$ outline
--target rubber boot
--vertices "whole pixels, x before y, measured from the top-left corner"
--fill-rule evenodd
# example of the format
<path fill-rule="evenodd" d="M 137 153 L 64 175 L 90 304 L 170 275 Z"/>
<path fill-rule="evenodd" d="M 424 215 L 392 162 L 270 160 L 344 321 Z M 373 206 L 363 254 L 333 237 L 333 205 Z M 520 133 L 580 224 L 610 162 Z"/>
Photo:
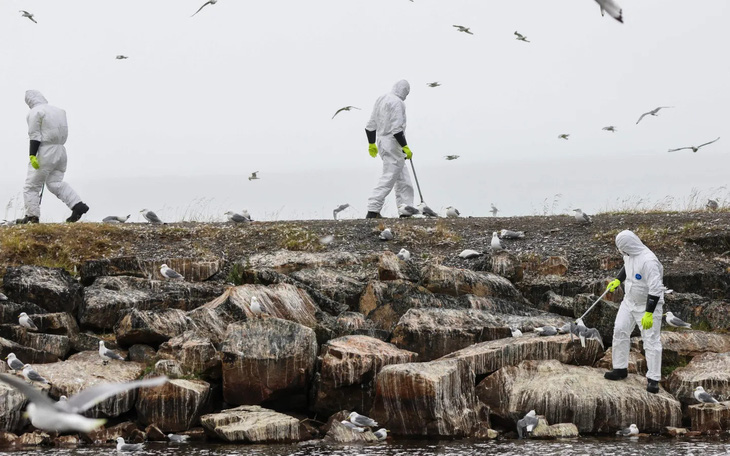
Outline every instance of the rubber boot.
<path fill-rule="evenodd" d="M 89 211 L 89 207 L 82 202 L 78 202 L 72 209 L 72 213 L 70 217 L 65 222 L 73 223 L 78 221 L 82 216 L 84 214 Z"/>
<path fill-rule="evenodd" d="M 382 217 L 379 212 L 377 212 L 369 211 L 366 215 L 365 219 L 375 219 L 382 218 Z"/>
<path fill-rule="evenodd" d="M 654 394 L 657 394 L 659 391 L 659 382 L 651 379 L 648 379 L 647 390 L 647 392 Z"/>
<path fill-rule="evenodd" d="M 613 369 L 613 370 L 604 374 L 604 378 L 612 381 L 619 380 L 627 378 L 628 374 L 628 370 L 626 369 Z"/>
<path fill-rule="evenodd" d="M 26 216 L 25 218 L 19 219 L 16 220 L 16 224 L 35 224 L 39 223 L 39 218 L 34 216 Z"/>

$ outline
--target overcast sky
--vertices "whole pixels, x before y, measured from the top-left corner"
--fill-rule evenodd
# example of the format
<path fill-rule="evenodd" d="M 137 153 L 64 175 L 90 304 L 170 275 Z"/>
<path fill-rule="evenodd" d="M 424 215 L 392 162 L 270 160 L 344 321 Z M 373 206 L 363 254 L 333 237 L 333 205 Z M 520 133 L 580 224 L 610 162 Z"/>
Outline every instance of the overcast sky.
<path fill-rule="evenodd" d="M 0 204 L 15 202 L 2 218 L 23 216 L 21 194 L 28 158 L 25 89 L 39 89 L 51 103 L 67 110 L 69 127 L 67 180 L 92 208 L 85 220 L 97 221 L 109 214 L 133 214 L 131 221 L 140 221 L 139 210 L 148 207 L 165 219 L 222 220 L 224 211 L 248 208 L 254 218 L 274 220 L 331 217 L 331 209 L 346 201 L 353 206 L 342 217 L 364 217 L 368 197 L 381 172 L 381 160 L 368 157 L 364 127 L 375 99 L 402 77 L 410 81 L 407 135 L 425 199 L 436 211 L 453 204 L 465 215 L 485 216 L 492 201 L 506 215 L 532 215 L 581 207 L 588 213 L 672 196 L 681 207 L 695 188 L 701 195 L 726 197 L 730 163 L 729 84 L 730 1 L 620 0 L 626 24 L 601 16 L 594 0 L 309 0 L 221 0 L 192 17 L 202 0 L 2 0 L 0 14 Z M 54 196 L 44 196 L 41 221 L 61 221 L 71 213 Z M 695 154 L 690 151 L 667 154 L 668 149 L 706 142 L 721 136 L 721 140 Z M 635 125 L 640 114 L 658 106 L 676 106 Z M 337 109 L 346 105 L 362 107 L 330 119 Z M 471 27 L 474 36 L 456 32 L 453 23 Z M 383 215 L 394 215 L 394 197 L 390 196 Z M 34 13 L 37 25 L 20 15 L 20 8 Z M 514 30 L 526 35 L 531 43 L 515 41 Z M 460 154 L 458 161 L 444 161 L 445 154 Z M 615 134 L 600 130 L 609 124 L 618 127 Z M 245 179 L 253 171 L 259 171 L 260 181 Z M 442 87 L 427 88 L 431 81 L 440 81 Z M 571 135 L 568 141 L 556 139 L 563 132 Z M 115 60 L 117 54 L 129 55 L 129 60 Z"/>

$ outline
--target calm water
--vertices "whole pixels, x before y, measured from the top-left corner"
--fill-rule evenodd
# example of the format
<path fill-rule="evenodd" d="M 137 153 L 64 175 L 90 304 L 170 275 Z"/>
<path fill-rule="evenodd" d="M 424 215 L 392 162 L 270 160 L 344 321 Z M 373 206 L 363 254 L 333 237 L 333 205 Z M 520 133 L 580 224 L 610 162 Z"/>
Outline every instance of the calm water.
<path fill-rule="evenodd" d="M 639 456 L 682 455 L 693 456 L 730 455 L 730 439 L 673 440 L 661 438 L 653 439 L 584 439 L 548 442 L 540 441 L 481 442 L 477 443 L 461 442 L 407 442 L 367 445 L 343 445 L 339 446 L 303 445 L 277 445 L 261 446 L 239 445 L 206 445 L 200 444 L 180 445 L 149 443 L 144 451 L 127 454 L 146 455 L 225 456 L 242 454 L 261 456 L 295 455 L 308 456 L 427 456 L 435 455 L 478 456 L 493 454 L 523 456 L 535 455 L 544 456 L 556 455 L 565 456 L 578 455 Z M 107 447 L 82 447 L 70 449 L 48 448 L 8 450 L 0 451 L 0 454 L 25 455 L 84 455 L 117 454 L 113 446 Z"/>

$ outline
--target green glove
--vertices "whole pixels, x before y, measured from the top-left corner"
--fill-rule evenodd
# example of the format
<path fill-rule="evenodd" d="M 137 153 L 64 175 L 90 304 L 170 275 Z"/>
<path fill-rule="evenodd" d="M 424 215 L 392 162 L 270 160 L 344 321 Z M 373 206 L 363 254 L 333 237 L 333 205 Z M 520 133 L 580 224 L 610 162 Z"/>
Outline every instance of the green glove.
<path fill-rule="evenodd" d="M 612 281 L 608 283 L 607 290 L 608 292 L 612 292 L 614 291 L 620 286 L 621 282 L 619 279 L 615 279 Z"/>
<path fill-rule="evenodd" d="M 37 170 L 38 168 L 39 170 L 39 164 L 36 156 L 34 155 L 30 155 L 30 162 L 32 167 Z"/>
<path fill-rule="evenodd" d="M 641 320 L 641 324 L 643 329 L 646 330 L 651 329 L 653 326 L 653 313 L 649 312 L 645 312 L 645 313 Z"/>
<path fill-rule="evenodd" d="M 378 149 L 376 144 L 374 142 L 373 144 L 369 144 L 368 150 L 371 157 L 375 158 L 376 157 L 378 153 Z"/>
<path fill-rule="evenodd" d="M 412 159 L 412 152 L 409 147 L 407 145 L 403 147 L 403 152 L 405 153 L 407 161 L 408 160 Z"/>

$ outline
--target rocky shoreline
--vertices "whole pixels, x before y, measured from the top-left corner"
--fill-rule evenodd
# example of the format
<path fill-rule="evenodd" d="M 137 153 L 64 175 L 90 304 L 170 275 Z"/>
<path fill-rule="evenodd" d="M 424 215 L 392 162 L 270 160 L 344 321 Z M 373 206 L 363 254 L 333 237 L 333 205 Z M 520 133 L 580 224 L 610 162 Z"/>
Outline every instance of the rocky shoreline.
<path fill-rule="evenodd" d="M 50 381 L 47 391 L 52 397 L 69 396 L 96 383 L 124 381 L 165 374 L 172 379 L 165 386 L 124 393 L 95 405 L 86 415 L 109 419 L 106 426 L 90 434 L 57 436 L 33 430 L 23 415 L 25 397 L 0 382 L 0 445 L 106 444 L 120 436 L 132 442 L 166 440 L 168 433 L 188 434 L 193 439 L 243 443 L 284 443 L 320 439 L 326 442 L 375 442 L 372 432 L 356 433 L 338 423 L 352 410 L 372 417 L 395 438 L 516 439 L 516 421 L 533 408 L 542 419 L 532 438 L 559 438 L 610 434 L 633 423 L 645 434 L 690 435 L 726 433 L 730 427 L 730 214 L 702 213 L 598 215 L 592 226 L 576 226 L 568 216 L 473 219 L 281 222 L 230 224 L 128 225 L 109 227 L 91 224 L 0 228 L 0 264 L 7 301 L 0 302 L 0 354 L 4 359 L 11 352 Z M 608 295 L 585 320 L 602 333 L 606 351 L 593 339 L 583 348 L 568 335 L 538 337 L 531 329 L 548 324 L 559 326 L 579 316 L 600 294 L 622 263 L 612 237 L 623 228 L 633 229 L 664 262 L 668 310 L 693 325 L 692 331 L 663 330 L 663 378 L 659 395 L 645 393 L 645 363 L 638 338 L 634 344 L 629 380 L 609 383 L 601 375 L 610 364 L 610 340 L 621 291 Z M 462 249 L 486 250 L 493 231 L 502 229 L 526 230 L 525 239 L 504 241 L 506 251 L 466 260 L 457 257 Z M 96 350 L 100 340 L 126 358 L 104 365 Z M 691 393 L 697 385 L 711 392 L 722 404 L 697 404 Z M 165 281 L 158 272 L 163 262 L 182 274 L 185 280 Z M 18 325 L 19 312 L 28 313 L 39 328 L 34 332 Z M 392 241 L 380 241 L 377 234 L 387 225 L 396 235 Z M 255 316 L 248 305 L 255 296 L 266 315 Z M 394 255 L 402 248 L 410 249 L 413 258 L 405 262 Z M 519 328 L 525 335 L 512 338 L 510 328 Z"/>

